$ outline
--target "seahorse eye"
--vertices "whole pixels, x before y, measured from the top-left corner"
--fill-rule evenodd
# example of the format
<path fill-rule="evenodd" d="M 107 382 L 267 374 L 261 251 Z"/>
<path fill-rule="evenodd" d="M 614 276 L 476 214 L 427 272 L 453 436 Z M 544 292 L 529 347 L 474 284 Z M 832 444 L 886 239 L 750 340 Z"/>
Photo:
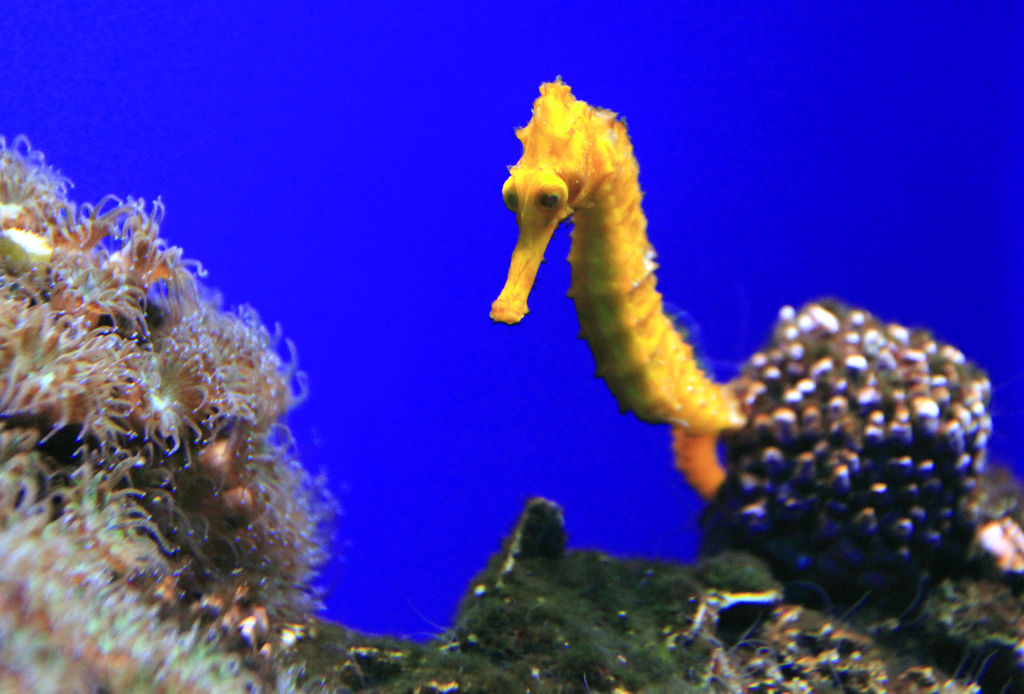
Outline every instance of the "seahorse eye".
<path fill-rule="evenodd" d="M 540 206 L 546 209 L 553 209 L 557 207 L 559 203 L 559 197 L 556 193 L 546 192 L 540 194 L 537 199 Z"/>
<path fill-rule="evenodd" d="M 510 176 L 504 184 L 502 190 L 502 195 L 504 203 L 509 210 L 513 212 L 518 212 L 519 205 L 518 196 L 516 192 L 512 178 Z"/>

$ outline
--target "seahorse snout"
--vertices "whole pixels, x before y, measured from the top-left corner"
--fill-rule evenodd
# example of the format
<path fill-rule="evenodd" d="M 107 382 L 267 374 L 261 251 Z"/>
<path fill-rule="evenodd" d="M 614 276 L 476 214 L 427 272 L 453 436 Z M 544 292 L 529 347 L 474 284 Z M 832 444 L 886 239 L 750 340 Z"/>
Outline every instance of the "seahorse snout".
<path fill-rule="evenodd" d="M 512 300 L 506 299 L 501 296 L 493 302 L 489 316 L 493 321 L 513 325 L 521 321 L 521 320 L 528 311 L 525 300 Z"/>
<path fill-rule="evenodd" d="M 508 275 L 505 285 L 497 299 L 493 302 L 490 315 L 492 320 L 509 324 L 518 323 L 528 311 L 527 299 L 534 283 L 539 266 L 543 260 L 545 251 L 559 220 L 548 215 L 541 219 L 532 219 L 532 215 L 520 213 L 519 218 L 520 233 L 510 263 Z"/>
<path fill-rule="evenodd" d="M 513 253 L 505 286 L 491 307 L 490 319 L 511 325 L 520 322 L 528 311 L 527 299 L 533 285 L 546 245 L 546 241 L 539 244 L 526 241 L 521 236 Z"/>

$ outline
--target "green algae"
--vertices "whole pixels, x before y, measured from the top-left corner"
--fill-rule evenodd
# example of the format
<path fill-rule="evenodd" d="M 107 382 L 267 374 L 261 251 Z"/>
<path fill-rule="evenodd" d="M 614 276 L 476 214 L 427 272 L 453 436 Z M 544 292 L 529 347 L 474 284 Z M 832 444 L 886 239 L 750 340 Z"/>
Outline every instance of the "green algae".
<path fill-rule="evenodd" d="M 596 551 L 567 550 L 561 508 L 546 499 L 530 500 L 508 539 L 469 585 L 451 630 L 424 644 L 383 637 L 369 637 L 326 622 L 312 621 L 308 636 L 279 658 L 280 669 L 299 672 L 297 683 L 316 691 L 409 693 L 578 692 L 703 692 L 940 693 L 1017 691 L 1018 682 L 1000 662 L 950 661 L 971 650 L 964 643 L 950 651 L 950 638 L 989 644 L 1015 633 L 1013 624 L 975 619 L 969 638 L 949 628 L 948 612 L 965 604 L 946 588 L 935 592 L 950 601 L 945 611 L 924 601 L 900 616 L 869 606 L 840 615 L 790 602 L 761 559 L 736 550 L 692 564 L 615 558 Z M 987 584 L 984 579 L 964 579 L 959 585 L 969 592 Z M 1003 593 L 1002 599 L 1024 609 L 1017 597 Z"/>

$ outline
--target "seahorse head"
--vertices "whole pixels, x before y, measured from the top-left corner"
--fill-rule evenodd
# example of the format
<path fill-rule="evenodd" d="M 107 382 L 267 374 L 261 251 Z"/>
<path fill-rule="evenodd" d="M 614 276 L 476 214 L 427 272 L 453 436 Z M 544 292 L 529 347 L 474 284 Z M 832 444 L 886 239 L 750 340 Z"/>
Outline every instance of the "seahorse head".
<path fill-rule="evenodd" d="M 578 206 L 585 205 L 595 183 L 615 169 L 621 147 L 629 145 L 623 126 L 610 111 L 595 108 L 574 98 L 568 85 L 558 80 L 540 86 L 541 95 L 534 103 L 532 117 L 528 125 L 515 131 L 523 146 L 523 156 L 510 170 L 502 190 L 505 205 L 516 214 L 519 233 L 505 286 L 493 304 L 490 315 L 493 320 L 510 324 L 518 323 L 528 311 L 526 301 L 547 246 L 558 224 L 570 216 Z"/>

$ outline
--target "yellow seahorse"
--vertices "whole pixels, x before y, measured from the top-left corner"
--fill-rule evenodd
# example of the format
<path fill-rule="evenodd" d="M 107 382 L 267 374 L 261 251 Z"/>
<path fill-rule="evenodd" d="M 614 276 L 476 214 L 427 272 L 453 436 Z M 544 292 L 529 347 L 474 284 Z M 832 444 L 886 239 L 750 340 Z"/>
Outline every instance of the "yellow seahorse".
<path fill-rule="evenodd" d="M 692 351 L 664 311 L 660 294 L 655 288 L 655 253 L 647 237 L 638 178 L 639 169 L 624 123 L 612 112 L 575 99 L 568 85 L 559 80 L 541 85 L 529 124 L 515 132 L 525 151 L 501 190 L 506 206 L 516 214 L 519 232 L 506 283 L 489 314 L 496 321 L 514 325 L 529 311 L 526 302 L 547 245 L 559 223 L 572 216 L 570 297 L 574 299 L 583 337 L 592 350 L 598 370 L 624 411 L 632 411 L 643 421 L 672 424 L 677 467 L 703 496 L 711 498 L 725 477 L 714 451 L 718 432 L 744 424 L 739 408 L 730 391 L 706 377 L 696 362 Z"/>

